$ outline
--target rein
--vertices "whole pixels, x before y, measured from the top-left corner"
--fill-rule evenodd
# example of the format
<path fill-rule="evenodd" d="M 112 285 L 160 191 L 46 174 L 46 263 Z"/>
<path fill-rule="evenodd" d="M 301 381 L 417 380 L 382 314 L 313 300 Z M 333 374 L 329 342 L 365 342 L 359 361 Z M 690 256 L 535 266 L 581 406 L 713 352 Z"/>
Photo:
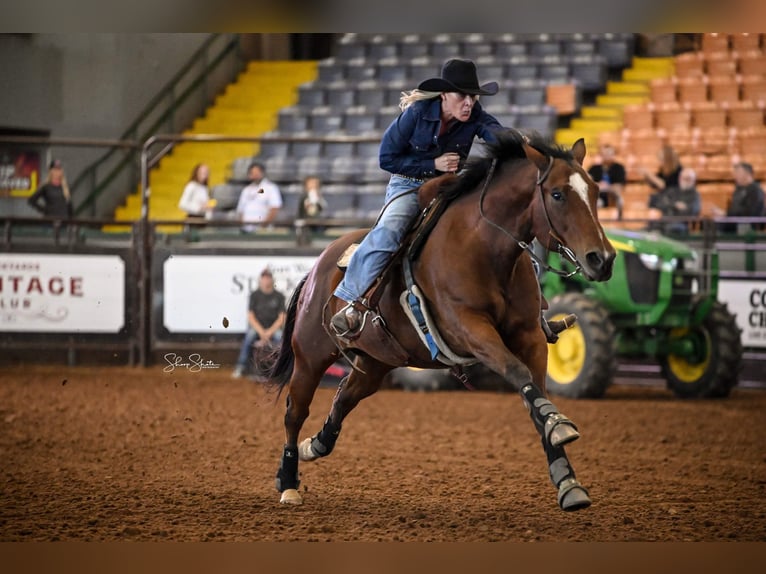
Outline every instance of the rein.
<path fill-rule="evenodd" d="M 570 277 L 580 272 L 582 268 L 575 255 L 569 248 L 565 246 L 555 231 L 545 203 L 542 185 L 549 176 L 553 166 L 554 157 L 548 156 L 549 163 L 544 172 L 538 171 L 538 176 L 535 185 L 540 192 L 543 208 L 549 228 L 549 234 L 558 244 L 557 252 L 571 262 L 575 267 L 574 271 L 568 272 L 551 267 L 548 263 L 537 255 L 529 243 L 518 239 L 508 230 L 489 219 L 484 212 L 483 203 L 491 180 L 497 164 L 497 157 L 493 159 L 481 192 L 479 206 L 480 215 L 488 224 L 497 229 L 512 239 L 520 247 L 524 250 L 545 270 L 565 278 Z"/>

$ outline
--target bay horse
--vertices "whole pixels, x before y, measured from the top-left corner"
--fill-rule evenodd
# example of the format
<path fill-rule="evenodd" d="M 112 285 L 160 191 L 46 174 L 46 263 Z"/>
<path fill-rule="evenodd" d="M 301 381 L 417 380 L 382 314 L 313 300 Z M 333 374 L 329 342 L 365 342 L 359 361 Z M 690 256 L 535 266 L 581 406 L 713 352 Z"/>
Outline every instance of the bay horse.
<path fill-rule="evenodd" d="M 454 354 L 479 362 L 503 377 L 509 387 L 519 393 L 541 438 L 560 507 L 568 511 L 590 506 L 589 492 L 577 481 L 563 446 L 580 436 L 576 426 L 547 399 L 545 388 L 548 346 L 540 321 L 542 298 L 531 257 L 536 257 L 528 244 L 535 238 L 550 250 L 562 251 L 589 280 L 604 281 L 610 278 L 615 253 L 597 218 L 598 187 L 581 166 L 587 149 L 582 138 L 569 149 L 510 130 L 499 135 L 486 157 L 472 158 L 458 175 L 448 174 L 426 183 L 453 198 L 436 222 L 410 269 L 444 343 Z M 367 230 L 347 233 L 328 245 L 293 292 L 288 307 L 282 344 L 268 366 L 265 384 L 273 390 L 288 388 L 285 419 L 286 439 L 276 479 L 281 504 L 300 504 L 298 464 L 331 454 L 345 418 L 360 401 L 378 391 L 385 374 L 396 367 L 444 368 L 424 344 L 399 302 L 405 288 L 404 265 L 390 265 L 375 290 L 379 290 L 375 308 L 366 310 L 364 332 L 371 331 L 371 336 L 340 342 L 329 328 L 329 317 L 346 304 L 332 295 L 343 274 L 337 261 L 350 245 L 361 240 Z M 298 444 L 298 436 L 323 373 L 341 354 L 354 356 L 351 373 L 340 382 L 328 416 L 320 432 Z"/>

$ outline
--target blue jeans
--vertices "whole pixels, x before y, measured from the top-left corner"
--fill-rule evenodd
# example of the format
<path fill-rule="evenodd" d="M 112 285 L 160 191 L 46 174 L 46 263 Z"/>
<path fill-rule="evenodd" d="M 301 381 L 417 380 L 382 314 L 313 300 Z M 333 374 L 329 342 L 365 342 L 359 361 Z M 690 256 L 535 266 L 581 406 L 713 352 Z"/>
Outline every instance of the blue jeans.
<path fill-rule="evenodd" d="M 248 325 L 247 331 L 244 338 L 237 361 L 236 366 L 245 369 L 248 365 L 252 355 L 252 345 L 260 339 L 260 338 L 256 330 Z M 282 334 L 282 330 L 277 330 L 270 340 L 270 344 L 277 345 L 281 340 Z"/>
<path fill-rule="evenodd" d="M 420 210 L 416 192 L 407 193 L 421 185 L 422 183 L 392 174 L 386 190 L 385 205 L 375 225 L 362 241 L 350 260 L 344 278 L 334 291 L 335 296 L 347 302 L 352 302 L 363 296 L 382 271 L 399 246 L 411 223 Z"/>

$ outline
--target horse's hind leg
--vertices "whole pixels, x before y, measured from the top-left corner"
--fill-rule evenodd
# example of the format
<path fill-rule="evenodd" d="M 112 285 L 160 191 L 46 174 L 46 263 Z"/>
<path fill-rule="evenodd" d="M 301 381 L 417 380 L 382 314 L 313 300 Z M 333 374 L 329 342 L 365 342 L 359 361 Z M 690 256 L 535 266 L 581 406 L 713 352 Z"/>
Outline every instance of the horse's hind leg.
<path fill-rule="evenodd" d="M 542 442 L 548 461 L 550 478 L 553 484 L 558 490 L 558 503 L 561 509 L 567 511 L 573 511 L 589 507 L 592 503 L 588 492 L 577 480 L 563 447 L 554 447 L 546 443 L 543 437 Z"/>
<path fill-rule="evenodd" d="M 355 363 L 364 373 L 355 369 L 341 381 L 332 404 L 331 410 L 321 430 L 315 436 L 303 440 L 299 446 L 300 461 L 312 461 L 330 454 L 333 450 L 340 433 L 343 420 L 356 406 L 363 399 L 375 393 L 379 388 L 383 377 L 392 368 L 372 359 L 360 356 Z"/>

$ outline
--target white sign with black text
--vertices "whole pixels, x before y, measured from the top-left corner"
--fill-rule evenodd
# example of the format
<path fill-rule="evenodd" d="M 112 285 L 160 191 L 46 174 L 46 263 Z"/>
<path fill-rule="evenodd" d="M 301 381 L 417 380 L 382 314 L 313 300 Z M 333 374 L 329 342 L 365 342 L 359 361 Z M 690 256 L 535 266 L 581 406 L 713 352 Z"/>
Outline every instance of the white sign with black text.
<path fill-rule="evenodd" d="M 742 330 L 742 344 L 746 347 L 766 347 L 766 280 L 727 280 L 719 281 L 719 300 L 728 304 L 729 310 L 736 315 L 737 324 Z"/>
<path fill-rule="evenodd" d="M 24 254 L 0 253 L 0 332 L 117 333 L 123 328 L 125 319 L 125 264 L 121 257 L 114 255 Z"/>
<path fill-rule="evenodd" d="M 288 302 L 294 289 L 316 260 L 315 256 L 217 256 L 175 255 L 168 258 L 163 264 L 163 325 L 169 332 L 182 333 L 245 333 L 249 293 L 258 288 L 261 271 L 267 267 L 271 270 L 274 278 L 275 289 L 283 293 Z"/>

